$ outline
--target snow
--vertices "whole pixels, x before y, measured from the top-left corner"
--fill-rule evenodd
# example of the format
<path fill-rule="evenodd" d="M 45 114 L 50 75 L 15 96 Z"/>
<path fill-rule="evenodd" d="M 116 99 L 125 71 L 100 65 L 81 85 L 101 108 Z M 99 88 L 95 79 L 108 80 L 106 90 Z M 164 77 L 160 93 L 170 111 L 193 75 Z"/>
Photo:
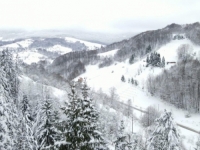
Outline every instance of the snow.
<path fill-rule="evenodd" d="M 23 61 L 25 63 L 30 65 L 32 63 L 36 63 L 40 61 L 40 60 L 44 60 L 48 59 L 47 57 L 41 54 L 40 54 L 35 50 L 26 50 L 28 51 L 23 51 L 18 53 L 18 55 L 19 59 Z M 15 53 L 14 58 L 16 58 L 16 54 Z"/>
<path fill-rule="evenodd" d="M 1 47 L 3 48 L 20 48 L 18 47 L 28 48 L 29 46 L 29 45 L 34 41 L 30 39 L 28 39 L 18 42 L 10 44 L 8 44 Z"/>
<path fill-rule="evenodd" d="M 18 42 L 17 43 L 24 48 L 28 48 L 33 42 L 33 40 L 29 39 L 28 39 Z"/>
<path fill-rule="evenodd" d="M 24 75 L 21 75 L 20 78 L 20 87 L 21 85 L 20 89 L 23 89 L 24 92 L 30 92 L 27 90 L 31 90 L 29 89 L 31 86 L 33 90 L 34 88 L 33 87 L 38 87 L 34 89 L 38 90 L 40 90 L 37 88 L 42 88 L 40 89 L 44 88 L 42 89 L 46 88 L 48 92 L 49 95 L 50 93 L 50 96 L 55 97 L 60 101 L 58 102 L 55 101 L 55 104 L 58 105 L 64 102 L 65 100 L 66 102 L 67 92 L 65 91 L 51 86 L 43 85 L 34 81 L 30 78 Z"/>
<path fill-rule="evenodd" d="M 86 67 L 86 73 L 82 74 L 81 77 L 86 77 L 89 86 L 97 91 L 101 87 L 108 95 L 110 87 L 115 87 L 119 96 L 120 96 L 120 101 L 126 103 L 128 99 L 131 99 L 133 106 L 145 110 L 149 106 L 153 106 L 157 109 L 161 111 L 165 109 L 172 112 L 175 122 L 200 131 L 200 118 L 199 114 L 194 114 L 189 118 L 185 118 L 186 111 L 184 110 L 178 109 L 172 105 L 162 100 L 158 97 L 152 97 L 146 90 L 146 81 L 149 75 L 155 76 L 159 74 L 163 71 L 163 68 L 159 68 L 145 67 L 146 62 L 146 56 L 144 58 L 138 61 L 131 65 L 129 64 L 127 59 L 125 62 L 118 62 L 113 64 L 113 65 L 99 69 L 97 65 L 91 65 Z M 188 39 L 184 39 L 182 40 L 173 40 L 156 51 L 161 54 L 161 59 L 164 55 L 165 58 L 165 62 L 172 61 L 177 62 L 178 58 L 177 57 L 177 48 L 183 44 L 187 44 L 191 46 L 193 50 L 190 52 L 199 54 L 200 50 L 200 47 L 195 45 Z M 185 147 L 188 149 L 193 146 L 197 138 L 198 134 L 192 132 L 182 128 L 178 127 L 179 130 L 184 142 Z M 132 77 L 138 80 L 139 84 L 137 87 L 128 82 L 128 78 Z M 117 50 L 112 51 L 100 54 L 102 56 L 107 56 L 108 54 L 113 55 Z M 139 118 L 141 117 L 142 113 L 135 110 L 134 113 Z M 168 69 L 175 64 L 166 64 L 165 70 Z M 121 82 L 121 76 L 124 75 L 127 82 Z M 197 58 L 200 55 L 196 55 Z"/>
<path fill-rule="evenodd" d="M 47 51 L 53 52 L 57 52 L 61 54 L 62 55 L 66 53 L 68 53 L 72 51 L 72 49 L 67 47 L 64 47 L 60 45 L 54 45 L 54 46 L 47 49 Z"/>
<path fill-rule="evenodd" d="M 106 52 L 97 54 L 102 57 L 106 57 L 107 55 L 107 57 L 112 56 L 114 56 L 118 50 L 119 49 L 117 49 L 113 50 Z"/>
<path fill-rule="evenodd" d="M 3 48 L 19 48 L 20 47 L 19 44 L 15 43 L 11 43 L 13 44 L 8 44 L 1 47 Z"/>
<path fill-rule="evenodd" d="M 90 42 L 77 39 L 69 37 L 65 37 L 65 39 L 67 42 L 76 43 L 74 42 L 79 42 L 85 44 L 88 48 L 89 50 L 93 50 L 97 48 L 100 48 L 101 46 L 105 46 L 100 44 Z"/>

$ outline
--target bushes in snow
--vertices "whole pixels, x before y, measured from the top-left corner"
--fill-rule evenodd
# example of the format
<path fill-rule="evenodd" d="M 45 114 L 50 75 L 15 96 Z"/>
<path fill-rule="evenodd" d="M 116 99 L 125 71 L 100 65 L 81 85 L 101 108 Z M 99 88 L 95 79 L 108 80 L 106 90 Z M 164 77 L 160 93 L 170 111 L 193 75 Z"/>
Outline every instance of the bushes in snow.
<path fill-rule="evenodd" d="M 140 122 L 141 120 L 141 124 L 145 127 L 151 126 L 154 122 L 156 118 L 158 118 L 160 116 L 160 112 L 157 111 L 154 107 L 151 106 L 147 107 L 146 111 L 149 113 L 146 113 L 142 116 Z"/>

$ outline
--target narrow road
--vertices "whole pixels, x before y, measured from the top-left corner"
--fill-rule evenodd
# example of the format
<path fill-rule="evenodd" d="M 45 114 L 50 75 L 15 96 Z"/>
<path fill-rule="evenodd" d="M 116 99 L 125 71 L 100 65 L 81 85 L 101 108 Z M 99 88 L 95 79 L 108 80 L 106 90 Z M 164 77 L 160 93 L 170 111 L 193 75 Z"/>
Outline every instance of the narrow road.
<path fill-rule="evenodd" d="M 175 123 L 178 124 L 176 125 L 187 130 L 194 132 L 198 134 L 200 134 L 200 131 L 198 131 L 189 127 L 186 126 L 179 123 Z M 143 113 L 147 113 L 148 115 L 148 112 L 144 110 L 137 108 L 133 106 L 128 106 L 127 104 L 117 101 L 118 103 L 125 106 L 130 107 L 133 109 L 134 109 Z"/>

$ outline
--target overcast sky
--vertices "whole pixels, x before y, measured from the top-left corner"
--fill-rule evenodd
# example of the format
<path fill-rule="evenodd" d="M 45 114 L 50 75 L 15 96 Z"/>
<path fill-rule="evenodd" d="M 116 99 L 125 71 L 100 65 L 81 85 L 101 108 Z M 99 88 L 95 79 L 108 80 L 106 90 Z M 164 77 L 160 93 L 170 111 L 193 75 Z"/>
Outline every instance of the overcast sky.
<path fill-rule="evenodd" d="M 140 32 L 146 30 L 156 29 L 161 28 L 169 24 L 174 23 L 184 24 L 189 23 L 198 22 L 200 18 L 200 0 L 0 0 L 0 28 L 9 28 L 34 30 L 47 29 L 77 29 L 87 31 L 103 32 L 107 33 Z"/>

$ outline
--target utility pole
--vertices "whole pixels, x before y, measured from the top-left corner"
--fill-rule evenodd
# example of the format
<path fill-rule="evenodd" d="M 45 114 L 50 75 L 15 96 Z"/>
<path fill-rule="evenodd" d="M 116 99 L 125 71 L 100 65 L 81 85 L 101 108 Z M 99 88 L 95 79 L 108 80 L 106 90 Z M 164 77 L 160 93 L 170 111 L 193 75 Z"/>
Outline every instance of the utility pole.
<path fill-rule="evenodd" d="M 133 132 L 133 114 L 132 116 L 132 134 Z"/>

